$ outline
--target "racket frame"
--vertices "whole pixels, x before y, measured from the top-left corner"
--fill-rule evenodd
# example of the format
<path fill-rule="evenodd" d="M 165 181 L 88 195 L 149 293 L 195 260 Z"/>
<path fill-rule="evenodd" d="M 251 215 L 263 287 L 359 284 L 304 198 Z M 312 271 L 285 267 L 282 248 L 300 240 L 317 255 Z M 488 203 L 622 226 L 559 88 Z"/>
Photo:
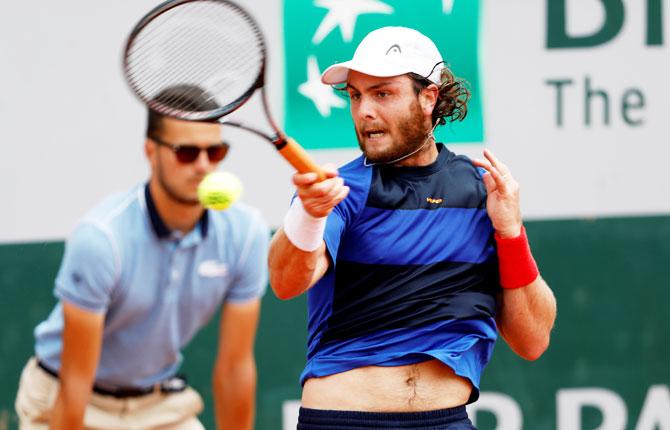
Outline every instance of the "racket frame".
<path fill-rule="evenodd" d="M 224 106 L 213 110 L 200 112 L 189 111 L 167 106 L 163 103 L 142 96 L 142 92 L 133 79 L 129 69 L 129 53 L 137 37 L 147 25 L 161 15 L 175 8 L 188 3 L 201 2 L 205 0 L 167 0 L 152 9 L 140 19 L 131 31 L 125 45 L 122 62 L 124 75 L 131 89 L 147 107 L 163 115 L 187 121 L 204 121 L 217 122 L 225 126 L 231 126 L 245 130 L 263 138 L 273 144 L 283 157 L 301 173 L 310 172 L 316 172 L 320 180 L 326 179 L 325 173 L 296 141 L 288 137 L 284 133 L 277 125 L 271 113 L 265 90 L 265 78 L 267 55 L 265 39 L 259 25 L 248 12 L 235 3 L 228 0 L 207 0 L 205 1 L 221 3 L 236 10 L 249 24 L 252 28 L 260 48 L 261 60 L 258 74 L 253 84 L 236 99 Z M 275 132 L 273 136 L 239 122 L 221 120 L 226 116 L 237 110 L 247 102 L 257 90 L 260 90 L 262 104 L 268 123 Z"/>

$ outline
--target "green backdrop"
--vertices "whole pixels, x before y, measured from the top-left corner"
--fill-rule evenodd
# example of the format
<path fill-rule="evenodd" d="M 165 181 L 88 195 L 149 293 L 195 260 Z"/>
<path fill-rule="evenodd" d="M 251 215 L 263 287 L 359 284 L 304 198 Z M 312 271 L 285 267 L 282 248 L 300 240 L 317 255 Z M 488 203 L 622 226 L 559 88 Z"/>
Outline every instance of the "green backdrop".
<path fill-rule="evenodd" d="M 556 429 L 556 393 L 562 389 L 597 387 L 613 391 L 624 400 L 628 414 L 628 429 L 634 429 L 648 389 L 653 385 L 670 385 L 670 324 L 666 313 L 670 294 L 670 217 L 660 217 L 548 221 L 535 221 L 526 223 L 533 250 L 545 278 L 553 289 L 558 301 L 558 317 L 550 349 L 539 361 L 529 363 L 517 357 L 500 341 L 492 360 L 484 375 L 482 390 L 504 393 L 517 401 L 523 415 L 524 429 Z M 0 376 L 5 383 L 0 391 L 0 429 L 17 427 L 12 405 L 21 368 L 32 352 L 34 326 L 45 317 L 53 304 L 52 283 L 63 249 L 62 242 L 43 243 L 9 244 L 0 246 L 0 286 L 2 305 L 0 315 L 3 341 L 0 345 Z M 300 389 L 297 380 L 304 363 L 306 324 L 304 297 L 282 302 L 268 292 L 263 301 L 263 308 L 256 349 L 259 374 L 257 429 L 274 430 L 282 428 L 281 406 L 284 400 L 299 399 Z M 207 428 L 214 428 L 209 384 L 211 365 L 215 352 L 216 324 L 214 320 L 196 338 L 186 351 L 185 370 L 193 384 L 206 398 L 206 409 L 201 418 Z M 595 408 L 585 408 L 582 414 L 582 429 L 596 429 L 602 421 L 602 414 Z M 497 428 L 495 416 L 488 412 L 480 412 L 476 419 L 481 430 Z"/>

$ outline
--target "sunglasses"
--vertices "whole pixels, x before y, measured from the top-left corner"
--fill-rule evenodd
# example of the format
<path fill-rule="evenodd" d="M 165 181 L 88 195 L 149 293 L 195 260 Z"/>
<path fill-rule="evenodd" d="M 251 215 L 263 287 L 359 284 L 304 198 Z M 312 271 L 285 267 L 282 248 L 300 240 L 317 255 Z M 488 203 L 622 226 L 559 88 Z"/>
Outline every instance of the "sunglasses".
<path fill-rule="evenodd" d="M 169 148 L 174 152 L 178 161 L 182 163 L 192 163 L 198 158 L 202 150 L 206 151 L 209 161 L 213 163 L 221 161 L 226 156 L 229 149 L 229 144 L 223 141 L 219 143 L 203 148 L 198 146 L 186 144 L 172 144 L 154 136 L 149 136 L 149 138 L 158 144 Z"/>

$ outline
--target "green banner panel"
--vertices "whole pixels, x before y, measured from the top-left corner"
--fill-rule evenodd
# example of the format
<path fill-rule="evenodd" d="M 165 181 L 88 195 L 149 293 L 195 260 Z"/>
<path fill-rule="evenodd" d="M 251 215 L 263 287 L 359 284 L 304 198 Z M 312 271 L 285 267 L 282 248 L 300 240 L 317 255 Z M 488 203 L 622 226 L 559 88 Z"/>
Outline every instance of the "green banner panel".
<path fill-rule="evenodd" d="M 518 428 L 537 430 L 567 430 L 607 428 L 634 429 L 668 429 L 670 424 L 670 369 L 667 358 L 670 354 L 670 326 L 665 309 L 670 300 L 670 217 L 631 218 L 526 222 L 535 256 L 558 301 L 558 317 L 550 350 L 538 361 L 528 362 L 516 357 L 501 340 L 483 377 L 482 400 L 475 405 L 477 426 L 482 430 L 504 428 L 521 419 Z M 52 283 L 63 251 L 63 243 L 45 243 L 4 245 L 0 247 L 0 289 L 2 293 L 0 375 L 6 383 L 0 391 L 0 429 L 17 429 L 13 405 L 20 370 L 33 349 L 32 329 L 53 307 Z M 264 300 L 256 350 L 259 375 L 257 429 L 266 430 L 282 429 L 284 402 L 300 398 L 298 376 L 304 364 L 306 329 L 305 297 L 280 302 L 269 291 Z M 207 428 L 214 428 L 210 382 L 211 370 L 216 348 L 217 316 L 185 351 L 185 371 L 191 382 L 205 397 L 206 409 L 201 418 Z M 608 422 L 613 427 L 601 427 Z"/>
<path fill-rule="evenodd" d="M 335 1 L 285 0 L 284 5 L 285 89 L 285 126 L 288 132 L 308 149 L 343 148 L 356 148 L 357 144 L 346 95 L 320 83 L 320 74 L 331 64 L 351 59 L 356 47 L 366 34 L 377 28 L 387 26 L 403 26 L 417 29 L 432 39 L 455 74 L 469 82 L 471 88 L 476 88 L 469 105 L 468 116 L 463 122 L 438 128 L 436 136 L 442 142 L 474 143 L 483 141 L 482 99 L 479 68 L 479 51 L 480 1 L 450 2 L 435 0 L 422 2 L 419 8 L 415 2 L 403 0 L 339 0 Z"/>

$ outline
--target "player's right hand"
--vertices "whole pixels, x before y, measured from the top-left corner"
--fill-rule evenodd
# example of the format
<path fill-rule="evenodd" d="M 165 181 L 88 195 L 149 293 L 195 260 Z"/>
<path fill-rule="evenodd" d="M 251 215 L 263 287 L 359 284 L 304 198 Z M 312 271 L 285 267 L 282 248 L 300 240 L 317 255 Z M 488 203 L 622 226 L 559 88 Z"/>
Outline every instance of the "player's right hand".
<path fill-rule="evenodd" d="M 304 173 L 296 173 L 293 177 L 293 182 L 297 189 L 297 195 L 301 200 L 305 211 L 314 217 L 318 218 L 327 216 L 337 204 L 338 204 L 349 194 L 349 187 L 344 184 L 344 180 L 338 176 L 338 172 L 334 165 L 329 164 L 322 166 L 327 178 L 319 182 L 317 174 L 312 172 Z"/>

